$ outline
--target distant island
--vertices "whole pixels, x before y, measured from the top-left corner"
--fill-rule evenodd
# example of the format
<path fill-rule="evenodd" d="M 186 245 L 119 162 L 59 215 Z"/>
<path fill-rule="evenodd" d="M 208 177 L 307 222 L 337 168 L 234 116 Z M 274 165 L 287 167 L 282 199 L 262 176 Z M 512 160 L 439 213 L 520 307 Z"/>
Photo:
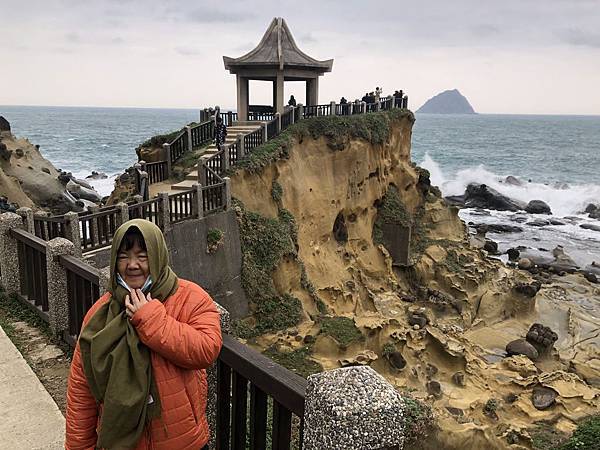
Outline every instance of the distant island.
<path fill-rule="evenodd" d="M 447 90 L 431 98 L 415 112 L 419 113 L 450 114 L 477 114 L 469 102 L 456 88 L 452 90 Z"/>

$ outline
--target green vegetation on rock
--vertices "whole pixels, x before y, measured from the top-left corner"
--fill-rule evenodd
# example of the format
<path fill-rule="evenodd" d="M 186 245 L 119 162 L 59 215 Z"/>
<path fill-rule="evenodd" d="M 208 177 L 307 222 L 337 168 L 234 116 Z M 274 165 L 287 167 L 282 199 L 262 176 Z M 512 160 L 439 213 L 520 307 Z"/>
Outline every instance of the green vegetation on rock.
<path fill-rule="evenodd" d="M 402 395 L 405 406 L 405 437 L 404 448 L 415 448 L 416 444 L 423 441 L 430 433 L 434 426 L 434 420 L 431 408 L 427 405 L 415 399 L 405 392 Z"/>
<path fill-rule="evenodd" d="M 449 250 L 442 264 L 451 272 L 456 273 L 463 273 L 466 265 L 473 262 L 472 257 L 465 255 L 460 254 L 453 250 Z"/>
<path fill-rule="evenodd" d="M 384 196 L 377 207 L 378 211 L 373 228 L 373 240 L 375 244 L 383 244 L 383 233 L 382 229 L 385 224 L 395 224 L 405 226 L 409 226 L 412 224 L 412 220 L 400 198 L 400 196 L 396 186 L 390 184 Z"/>
<path fill-rule="evenodd" d="M 351 343 L 364 340 L 364 337 L 360 331 L 356 326 L 354 320 L 350 318 L 341 316 L 337 316 L 333 317 L 321 317 L 321 327 L 320 334 L 328 335 L 335 339 L 340 345 L 347 346 Z"/>
<path fill-rule="evenodd" d="M 321 364 L 309 358 L 313 350 L 308 346 L 304 346 L 289 352 L 280 352 L 274 347 L 269 348 L 263 353 L 277 363 L 305 378 L 313 374 L 324 371 Z"/>
<path fill-rule="evenodd" d="M 309 137 L 313 139 L 325 138 L 329 147 L 334 150 L 342 150 L 351 139 L 361 139 L 376 145 L 381 145 L 389 139 L 392 123 L 407 118 L 414 122 L 414 115 L 409 111 L 397 109 L 387 111 L 349 116 L 328 116 L 316 117 L 304 120 L 292 125 L 278 136 L 268 141 L 254 150 L 231 169 L 232 172 L 243 169 L 253 172 L 259 171 L 278 159 L 289 157 L 289 151 L 294 142 L 302 143 L 304 139 Z"/>
<path fill-rule="evenodd" d="M 274 201 L 279 205 L 280 205 L 283 193 L 283 189 L 281 185 L 276 181 L 273 181 L 272 184 L 271 194 Z"/>
<path fill-rule="evenodd" d="M 596 415 L 583 420 L 580 424 L 570 438 L 556 448 L 558 450 L 600 450 L 600 415 Z"/>
<path fill-rule="evenodd" d="M 382 351 L 382 356 L 387 358 L 396 351 L 396 347 L 395 347 L 394 343 L 388 342 L 383 346 Z"/>

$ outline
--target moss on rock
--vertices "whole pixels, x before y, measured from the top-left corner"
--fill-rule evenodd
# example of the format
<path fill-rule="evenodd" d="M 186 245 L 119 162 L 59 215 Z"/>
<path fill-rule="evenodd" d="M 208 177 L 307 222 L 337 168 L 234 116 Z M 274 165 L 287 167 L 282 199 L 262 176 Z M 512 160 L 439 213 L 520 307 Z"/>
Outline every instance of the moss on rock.
<path fill-rule="evenodd" d="M 347 346 L 351 343 L 364 340 L 364 337 L 360 331 L 356 326 L 354 320 L 350 318 L 341 316 L 337 316 L 333 317 L 321 317 L 321 326 L 320 333 L 326 335 L 330 336 L 343 346 Z"/>
<path fill-rule="evenodd" d="M 323 371 L 323 366 L 319 363 L 311 359 L 312 349 L 308 346 L 304 346 L 292 351 L 286 352 L 280 352 L 274 347 L 269 348 L 263 353 L 277 363 L 305 378 L 313 374 L 318 373 Z"/>

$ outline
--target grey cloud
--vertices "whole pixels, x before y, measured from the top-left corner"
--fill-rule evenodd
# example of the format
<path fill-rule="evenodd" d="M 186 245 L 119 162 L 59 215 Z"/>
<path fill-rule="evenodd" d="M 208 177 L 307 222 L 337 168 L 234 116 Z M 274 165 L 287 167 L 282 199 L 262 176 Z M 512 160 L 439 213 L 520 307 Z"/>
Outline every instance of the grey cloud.
<path fill-rule="evenodd" d="M 303 33 L 305 34 L 301 34 L 298 38 L 298 41 L 305 43 L 315 43 L 319 41 L 314 37 L 312 33 Z"/>
<path fill-rule="evenodd" d="M 485 38 L 499 34 L 501 30 L 496 26 L 489 24 L 482 24 L 471 27 L 471 31 L 476 37 Z"/>
<path fill-rule="evenodd" d="M 565 42 L 572 45 L 581 46 L 585 46 L 595 48 L 600 48 L 600 33 L 596 33 L 585 31 L 584 30 L 571 28 L 571 29 L 562 30 L 559 33 L 560 38 Z"/>
<path fill-rule="evenodd" d="M 253 14 L 230 11 L 224 11 L 213 9 L 197 9 L 184 13 L 183 18 L 196 23 L 237 23 L 249 20 L 253 18 Z"/>
<path fill-rule="evenodd" d="M 175 47 L 175 51 L 179 54 L 185 56 L 198 56 L 202 54 L 202 52 L 198 49 L 190 47 L 185 47 L 181 46 L 179 47 Z"/>

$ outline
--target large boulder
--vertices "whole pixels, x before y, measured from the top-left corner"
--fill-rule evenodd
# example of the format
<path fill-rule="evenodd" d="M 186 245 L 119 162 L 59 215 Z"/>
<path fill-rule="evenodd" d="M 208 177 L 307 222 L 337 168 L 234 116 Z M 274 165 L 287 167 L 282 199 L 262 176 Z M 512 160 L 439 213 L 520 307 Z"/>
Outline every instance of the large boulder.
<path fill-rule="evenodd" d="M 539 354 L 536 348 L 530 343 L 524 339 L 517 339 L 510 342 L 506 345 L 506 352 L 508 356 L 517 355 L 523 355 L 527 356 L 530 360 L 534 361 L 538 358 Z"/>
<path fill-rule="evenodd" d="M 544 202 L 540 200 L 531 200 L 527 205 L 525 209 L 528 213 L 533 214 L 552 214 L 550 206 Z"/>
<path fill-rule="evenodd" d="M 2 116 L 0 116 L 0 132 L 1 132 L 5 131 L 10 132 L 11 130 L 10 124 L 7 119 L 6 119 Z"/>
<path fill-rule="evenodd" d="M 67 183 L 66 187 L 68 192 L 72 194 L 76 197 L 80 199 L 84 199 L 92 202 L 97 203 L 101 202 L 102 198 L 99 193 L 92 189 L 89 189 L 78 183 L 72 180 Z"/>
<path fill-rule="evenodd" d="M 8 150 L 6 145 L 1 142 L 0 143 L 0 158 L 6 161 L 9 161 L 11 157 L 12 153 L 12 150 Z"/>
<path fill-rule="evenodd" d="M 525 203 L 517 200 L 511 199 L 501 194 L 497 191 L 484 184 L 471 183 L 467 187 L 465 193 L 465 206 L 471 208 L 481 208 L 506 211 L 518 211 L 523 210 L 527 207 Z"/>
<path fill-rule="evenodd" d="M 600 232 L 600 226 L 593 224 L 585 223 L 579 225 L 581 228 Z"/>

